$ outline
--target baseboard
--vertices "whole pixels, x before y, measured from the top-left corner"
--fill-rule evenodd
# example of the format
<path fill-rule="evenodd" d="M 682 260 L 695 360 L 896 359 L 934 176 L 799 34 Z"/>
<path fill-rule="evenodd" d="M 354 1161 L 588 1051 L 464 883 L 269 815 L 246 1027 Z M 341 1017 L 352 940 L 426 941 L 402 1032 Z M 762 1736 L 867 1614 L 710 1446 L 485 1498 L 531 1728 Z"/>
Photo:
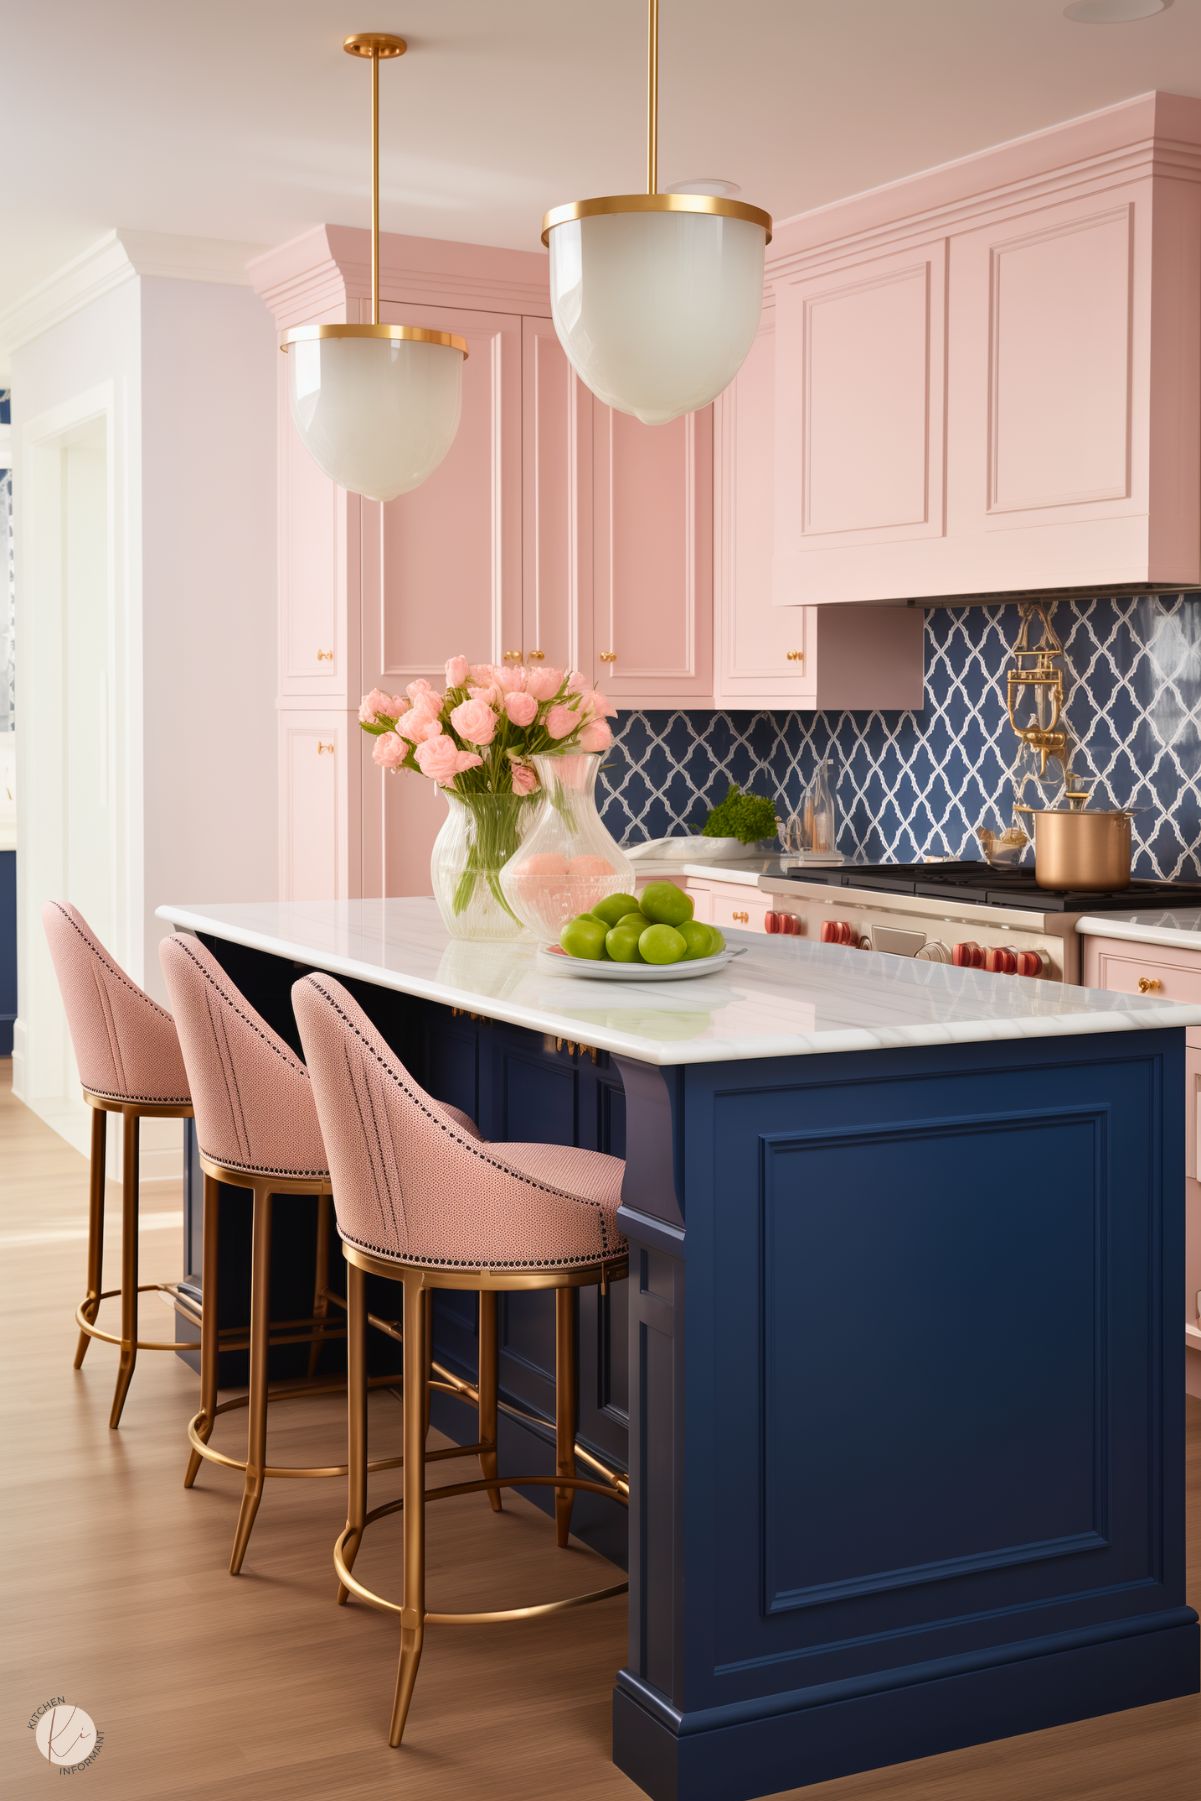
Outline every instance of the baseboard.
<path fill-rule="evenodd" d="M 656 1801 L 741 1801 L 986 1742 L 1195 1693 L 1199 1689 L 1199 1636 L 1196 1618 L 1181 1608 L 1166 1617 L 1173 1623 L 1133 1633 L 1120 1623 L 1111 1629 L 1120 1636 L 898 1686 L 809 1704 L 789 1696 L 755 1702 L 759 1716 L 728 1718 L 723 1724 L 691 1726 L 689 1715 L 666 1718 L 643 1703 L 634 1680 L 620 1673 L 613 1699 L 613 1758 L 618 1767 Z"/>

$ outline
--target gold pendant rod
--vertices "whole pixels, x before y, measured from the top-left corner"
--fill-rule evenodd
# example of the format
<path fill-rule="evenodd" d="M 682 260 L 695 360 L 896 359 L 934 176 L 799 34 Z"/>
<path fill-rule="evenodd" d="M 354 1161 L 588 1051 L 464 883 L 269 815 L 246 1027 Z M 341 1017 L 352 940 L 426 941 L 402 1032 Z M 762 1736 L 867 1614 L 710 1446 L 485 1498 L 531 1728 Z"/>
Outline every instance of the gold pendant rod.
<path fill-rule="evenodd" d="M 653 196 L 658 193 L 658 22 L 659 0 L 648 0 L 647 111 L 647 194 Z"/>
<path fill-rule="evenodd" d="M 371 323 L 377 326 L 380 322 L 379 228 L 379 69 L 380 61 L 378 49 L 373 49 L 371 55 L 372 100 L 371 109 L 372 157 L 371 276 Z"/>

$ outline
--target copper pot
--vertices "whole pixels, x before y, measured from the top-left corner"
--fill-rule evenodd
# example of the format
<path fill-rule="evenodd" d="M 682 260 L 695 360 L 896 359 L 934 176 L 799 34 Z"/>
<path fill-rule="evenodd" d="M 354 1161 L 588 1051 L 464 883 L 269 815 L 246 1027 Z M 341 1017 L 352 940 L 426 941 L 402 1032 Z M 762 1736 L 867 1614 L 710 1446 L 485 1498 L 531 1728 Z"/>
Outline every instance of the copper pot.
<path fill-rule="evenodd" d="M 1131 813 L 1120 810 L 1082 809 L 1033 810 L 1036 884 L 1041 888 L 1098 892 L 1124 888 L 1130 884 L 1132 847 Z"/>

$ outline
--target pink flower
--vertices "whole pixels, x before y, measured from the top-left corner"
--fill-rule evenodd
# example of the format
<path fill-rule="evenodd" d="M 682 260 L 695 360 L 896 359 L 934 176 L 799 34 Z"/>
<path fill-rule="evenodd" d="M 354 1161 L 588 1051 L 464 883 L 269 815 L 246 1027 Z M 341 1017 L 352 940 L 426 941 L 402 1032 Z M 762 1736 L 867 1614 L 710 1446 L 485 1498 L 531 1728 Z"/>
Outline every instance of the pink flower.
<path fill-rule="evenodd" d="M 415 751 L 416 760 L 422 773 L 437 783 L 446 784 L 467 769 L 479 766 L 482 760 L 478 755 L 460 750 L 447 735 L 443 734 L 422 742 Z"/>
<path fill-rule="evenodd" d="M 410 746 L 395 732 L 389 731 L 376 738 L 372 753 L 372 760 L 378 766 L 385 769 L 393 769 L 403 765 Z"/>
<path fill-rule="evenodd" d="M 375 688 L 362 698 L 358 715 L 360 723 L 367 725 L 378 723 L 379 717 L 383 715 L 394 718 L 405 711 L 408 705 L 407 700 L 402 696 L 391 697 L 379 688 Z"/>
<path fill-rule="evenodd" d="M 498 684 L 494 683 L 482 684 L 470 683 L 467 690 L 469 698 L 477 701 L 482 700 L 490 706 L 499 706 L 501 698 L 501 690 Z"/>
<path fill-rule="evenodd" d="M 491 683 L 497 678 L 497 668 L 490 664 L 471 664 L 468 671 L 471 682 L 483 685 Z"/>
<path fill-rule="evenodd" d="M 452 656 L 445 664 L 445 680 L 448 688 L 462 687 L 467 681 L 469 672 L 469 666 L 466 658 L 462 656 Z"/>
<path fill-rule="evenodd" d="M 567 684 L 567 692 L 573 694 L 585 692 L 589 686 L 588 678 L 579 671 L 573 671 L 569 676 Z"/>
<path fill-rule="evenodd" d="M 527 672 L 526 690 L 539 702 L 551 699 L 558 692 L 563 680 L 563 671 L 550 667 L 540 667 Z"/>
<path fill-rule="evenodd" d="M 412 744 L 418 745 L 444 734 L 438 711 L 415 705 L 397 723 L 397 732 Z"/>
<path fill-rule="evenodd" d="M 425 678 L 417 678 L 407 686 L 406 693 L 411 701 L 416 702 L 420 694 L 433 694 L 432 684 Z"/>
<path fill-rule="evenodd" d="M 545 720 L 545 727 L 550 737 L 555 740 L 562 740 L 575 731 L 580 724 L 580 716 L 575 709 L 564 704 L 560 704 L 551 708 Z"/>
<path fill-rule="evenodd" d="M 527 684 L 527 671 L 520 665 L 505 665 L 497 667 L 494 673 L 496 685 L 501 692 L 507 693 L 525 689 Z"/>
<path fill-rule="evenodd" d="M 613 718 L 617 716 L 618 710 L 598 689 L 584 692 L 581 699 L 581 706 L 583 710 L 598 718 Z"/>
<path fill-rule="evenodd" d="M 532 724 L 538 713 L 538 702 L 529 692 L 513 692 L 506 695 L 504 702 L 505 711 L 511 723 L 520 728 L 525 728 Z"/>
<path fill-rule="evenodd" d="M 520 796 L 530 795 L 536 791 L 539 785 L 537 774 L 529 764 L 513 759 L 511 765 L 511 776 L 513 792 Z"/>
<path fill-rule="evenodd" d="M 464 701 L 452 710 L 450 717 L 451 723 L 461 738 L 479 745 L 488 745 L 496 734 L 497 718 L 491 706 L 483 698 Z"/>
<path fill-rule="evenodd" d="M 579 748 L 585 752 L 599 752 L 609 749 L 613 742 L 613 733 L 607 722 L 602 719 L 594 719 L 585 726 L 579 740 Z"/>

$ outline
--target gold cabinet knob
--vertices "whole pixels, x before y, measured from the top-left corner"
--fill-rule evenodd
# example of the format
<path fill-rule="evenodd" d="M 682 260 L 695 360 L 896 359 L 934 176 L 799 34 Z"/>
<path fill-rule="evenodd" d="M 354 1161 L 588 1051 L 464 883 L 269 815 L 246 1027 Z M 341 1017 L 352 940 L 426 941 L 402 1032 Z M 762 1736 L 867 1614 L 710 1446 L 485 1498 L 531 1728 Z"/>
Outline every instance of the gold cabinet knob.
<path fill-rule="evenodd" d="M 616 661 L 616 653 L 612 651 L 600 653 L 600 660 L 604 663 L 611 664 Z"/>
<path fill-rule="evenodd" d="M 539 649 L 529 652 L 529 661 L 541 661 L 545 659 L 545 653 Z"/>
<path fill-rule="evenodd" d="M 749 923 L 749 913 L 746 911 L 734 911 L 731 916 L 734 923 L 743 924 Z"/>
<path fill-rule="evenodd" d="M 804 650 L 790 650 L 786 652 L 787 660 L 795 662 L 803 662 L 804 658 Z"/>
<path fill-rule="evenodd" d="M 1143 976 L 1138 979 L 1138 992 L 1143 995 L 1162 992 L 1163 987 L 1162 979 Z"/>
<path fill-rule="evenodd" d="M 316 660 L 319 662 L 333 662 L 335 654 L 333 649 L 327 650 L 317 649 L 316 654 Z"/>
<path fill-rule="evenodd" d="M 503 661 L 507 663 L 520 663 L 522 659 L 522 654 L 520 650 L 506 650 L 503 654 Z"/>
<path fill-rule="evenodd" d="M 327 754 L 334 754 L 336 745 L 332 742 L 327 742 L 318 740 L 316 748 L 318 755 Z"/>

